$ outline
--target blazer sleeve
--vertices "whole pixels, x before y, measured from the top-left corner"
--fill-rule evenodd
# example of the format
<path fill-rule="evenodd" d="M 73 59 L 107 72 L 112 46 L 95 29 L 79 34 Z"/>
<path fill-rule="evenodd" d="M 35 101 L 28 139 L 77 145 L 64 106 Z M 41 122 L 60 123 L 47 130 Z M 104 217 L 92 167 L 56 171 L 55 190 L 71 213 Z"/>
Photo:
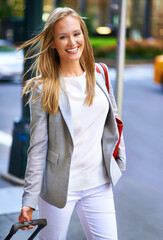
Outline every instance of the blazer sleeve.
<path fill-rule="evenodd" d="M 126 156 L 125 145 L 124 140 L 123 133 L 122 133 L 118 151 L 117 155 L 116 160 L 119 166 L 122 171 L 126 170 Z M 119 118 L 118 114 L 118 110 L 116 102 L 113 91 L 112 85 L 109 77 L 109 94 L 111 102 L 115 117 L 118 117 Z M 104 79 L 105 79 L 105 75 L 103 69 L 101 69 L 103 74 Z M 105 64 L 106 67 L 108 72 L 108 77 L 109 75 L 109 71 L 107 65 Z"/>
<path fill-rule="evenodd" d="M 37 102 L 33 103 L 32 104 L 32 100 L 37 97 L 40 92 L 40 88 L 37 88 L 35 94 L 32 93 L 31 97 L 30 106 L 30 145 L 28 151 L 28 156 L 26 172 L 25 176 L 25 180 L 24 191 L 22 199 L 22 205 L 31 207 L 35 209 L 37 205 L 38 201 L 38 198 L 40 193 L 42 180 L 45 164 L 47 152 L 48 137 L 47 122 L 47 115 L 41 108 L 41 97 Z"/>

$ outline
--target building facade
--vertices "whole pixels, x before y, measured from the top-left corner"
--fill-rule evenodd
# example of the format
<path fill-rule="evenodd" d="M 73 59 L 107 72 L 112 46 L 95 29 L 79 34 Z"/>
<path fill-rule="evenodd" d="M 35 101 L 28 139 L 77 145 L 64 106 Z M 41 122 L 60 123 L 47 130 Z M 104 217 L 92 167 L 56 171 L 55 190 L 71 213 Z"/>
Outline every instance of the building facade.
<path fill-rule="evenodd" d="M 127 7 L 126 26 L 129 32 L 128 36 L 132 38 L 146 38 L 150 37 L 157 38 L 163 38 L 163 0 L 127 0 Z M 99 26 L 106 26 L 110 25 L 113 27 L 117 27 L 118 23 L 119 3 L 120 0 L 44 0 L 44 11 L 47 7 L 51 10 L 57 6 L 68 6 L 73 8 L 83 14 L 89 17 L 92 21 L 92 25 L 95 30 Z"/>
<path fill-rule="evenodd" d="M 127 0 L 127 12 L 126 21 L 127 33 L 127 37 L 136 39 L 147 38 L 163 38 L 163 0 Z M 43 21 L 47 21 L 46 20 L 49 14 L 53 9 L 59 6 L 68 6 L 73 8 L 83 15 L 88 17 L 89 25 L 89 33 L 95 33 L 97 27 L 102 26 L 109 26 L 115 29 L 118 27 L 119 15 L 119 4 L 121 0 L 43 0 Z M 5 26 L 12 28 L 14 21 L 18 23 L 15 28 L 16 30 L 20 25 L 22 29 L 24 25 L 21 25 L 21 21 L 23 21 L 23 17 L 25 6 L 25 0 L 5 0 L 6 7 L 8 3 L 8 5 L 12 6 L 12 17 L 8 15 L 6 19 L 0 15 L 0 23 L 1 27 L 0 36 L 2 38 L 7 38 L 5 32 L 8 31 Z M 4 7 L 1 5 L 1 14 Z M 11 22 L 9 18 L 13 20 Z M 17 37 L 20 34 L 16 34 Z M 9 23 L 12 22 L 12 24 Z"/>

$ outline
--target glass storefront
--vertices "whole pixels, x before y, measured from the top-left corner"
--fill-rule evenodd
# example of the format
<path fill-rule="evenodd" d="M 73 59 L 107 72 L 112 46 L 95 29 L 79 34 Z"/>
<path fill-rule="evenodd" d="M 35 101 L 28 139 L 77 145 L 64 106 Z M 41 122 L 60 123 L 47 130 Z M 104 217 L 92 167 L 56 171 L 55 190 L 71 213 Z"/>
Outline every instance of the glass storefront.
<path fill-rule="evenodd" d="M 163 7 L 162 0 L 127 0 L 127 9 L 126 24 L 128 36 L 135 39 L 147 38 L 148 37 L 159 38 L 163 38 Z M 88 21 L 90 22 L 90 32 L 95 32 L 96 28 L 100 26 L 112 26 L 113 28 L 117 28 L 118 22 L 118 9 L 120 0 L 43 0 L 43 21 L 47 21 L 46 20 L 49 14 L 58 5 L 72 7 L 83 15 L 88 17 Z M 24 14 L 24 0 L 6 0 L 6 7 L 8 4 L 11 8 L 11 13 L 5 16 L 8 20 L 11 14 L 11 19 L 15 18 L 20 21 L 22 21 Z M 1 35 L 3 38 L 3 32 L 1 29 Z M 7 21 L 6 20 L 3 16 L 3 21 Z M 2 25 L 2 19 L 1 22 Z"/>
<path fill-rule="evenodd" d="M 163 1 L 161 0 L 153 0 L 152 5 L 151 20 L 152 24 L 151 29 L 151 35 L 154 37 L 159 38 L 163 38 Z"/>
<path fill-rule="evenodd" d="M 126 21 L 128 32 L 128 36 L 136 39 L 143 38 L 148 36 L 158 38 L 163 37 L 163 7 L 162 0 L 127 0 L 127 12 Z M 71 7 L 87 16 L 91 19 L 92 23 L 92 28 L 93 30 L 100 26 L 106 26 L 111 25 L 116 27 L 118 22 L 118 5 L 120 0 L 75 0 L 77 1 L 71 0 L 44 0 L 44 17 L 46 18 L 46 14 L 52 11 L 57 5 L 57 4 L 61 4 L 61 6 L 67 6 Z"/>

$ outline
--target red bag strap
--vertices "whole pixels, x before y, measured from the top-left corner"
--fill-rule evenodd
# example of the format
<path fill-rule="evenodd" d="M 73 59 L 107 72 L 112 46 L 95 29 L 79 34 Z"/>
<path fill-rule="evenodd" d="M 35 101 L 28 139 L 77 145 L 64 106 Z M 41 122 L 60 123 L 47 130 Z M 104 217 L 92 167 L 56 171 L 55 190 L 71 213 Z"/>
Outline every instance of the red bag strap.
<path fill-rule="evenodd" d="M 121 135 L 123 127 L 123 122 L 119 119 L 116 117 L 116 121 L 118 129 L 119 135 L 119 139 L 114 151 L 113 155 L 115 159 L 116 159 L 118 151 L 121 138 Z M 105 77 L 106 86 L 108 91 L 109 94 L 109 81 L 108 72 L 106 67 L 105 64 L 101 63 L 100 64 L 102 67 L 104 71 Z M 99 73 L 101 73 L 100 70 L 96 64 L 96 71 Z"/>
<path fill-rule="evenodd" d="M 105 77 L 105 81 L 108 92 L 109 94 L 109 81 L 108 72 L 106 67 L 105 64 L 101 63 L 99 63 L 102 67 L 104 71 Z M 99 73 L 101 73 L 100 70 L 96 64 L 96 71 Z"/>

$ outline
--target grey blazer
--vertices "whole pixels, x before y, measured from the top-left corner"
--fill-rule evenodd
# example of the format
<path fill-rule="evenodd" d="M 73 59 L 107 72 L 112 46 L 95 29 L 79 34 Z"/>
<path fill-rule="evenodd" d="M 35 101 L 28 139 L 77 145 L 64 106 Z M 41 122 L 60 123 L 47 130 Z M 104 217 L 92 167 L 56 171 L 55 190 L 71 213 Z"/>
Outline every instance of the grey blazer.
<path fill-rule="evenodd" d="M 28 159 L 25 178 L 24 193 L 23 192 L 22 204 L 31 207 L 35 209 L 37 205 L 39 195 L 47 202 L 57 207 L 62 208 L 65 206 L 67 199 L 67 194 L 69 178 L 70 165 L 74 146 L 73 141 L 73 132 L 71 114 L 68 98 L 64 90 L 60 88 L 59 110 L 56 115 L 48 114 L 41 109 L 41 98 L 36 103 L 30 104 L 30 110 L 31 122 L 30 129 L 31 133 L 30 142 L 30 146 L 28 152 Z M 121 170 L 125 170 L 126 158 L 123 136 L 121 140 L 116 161 L 112 155 L 118 139 L 118 132 L 115 120 L 115 118 L 118 114 L 112 88 L 110 82 L 110 92 L 108 94 L 102 74 L 96 72 L 95 75 L 96 83 L 102 90 L 106 96 L 110 105 L 106 121 L 103 132 L 102 141 L 102 146 L 104 163 L 109 178 L 114 186 L 121 176 Z M 41 87 L 38 87 L 35 97 L 39 94 Z M 60 76 L 61 85 L 63 85 L 63 78 Z"/>

